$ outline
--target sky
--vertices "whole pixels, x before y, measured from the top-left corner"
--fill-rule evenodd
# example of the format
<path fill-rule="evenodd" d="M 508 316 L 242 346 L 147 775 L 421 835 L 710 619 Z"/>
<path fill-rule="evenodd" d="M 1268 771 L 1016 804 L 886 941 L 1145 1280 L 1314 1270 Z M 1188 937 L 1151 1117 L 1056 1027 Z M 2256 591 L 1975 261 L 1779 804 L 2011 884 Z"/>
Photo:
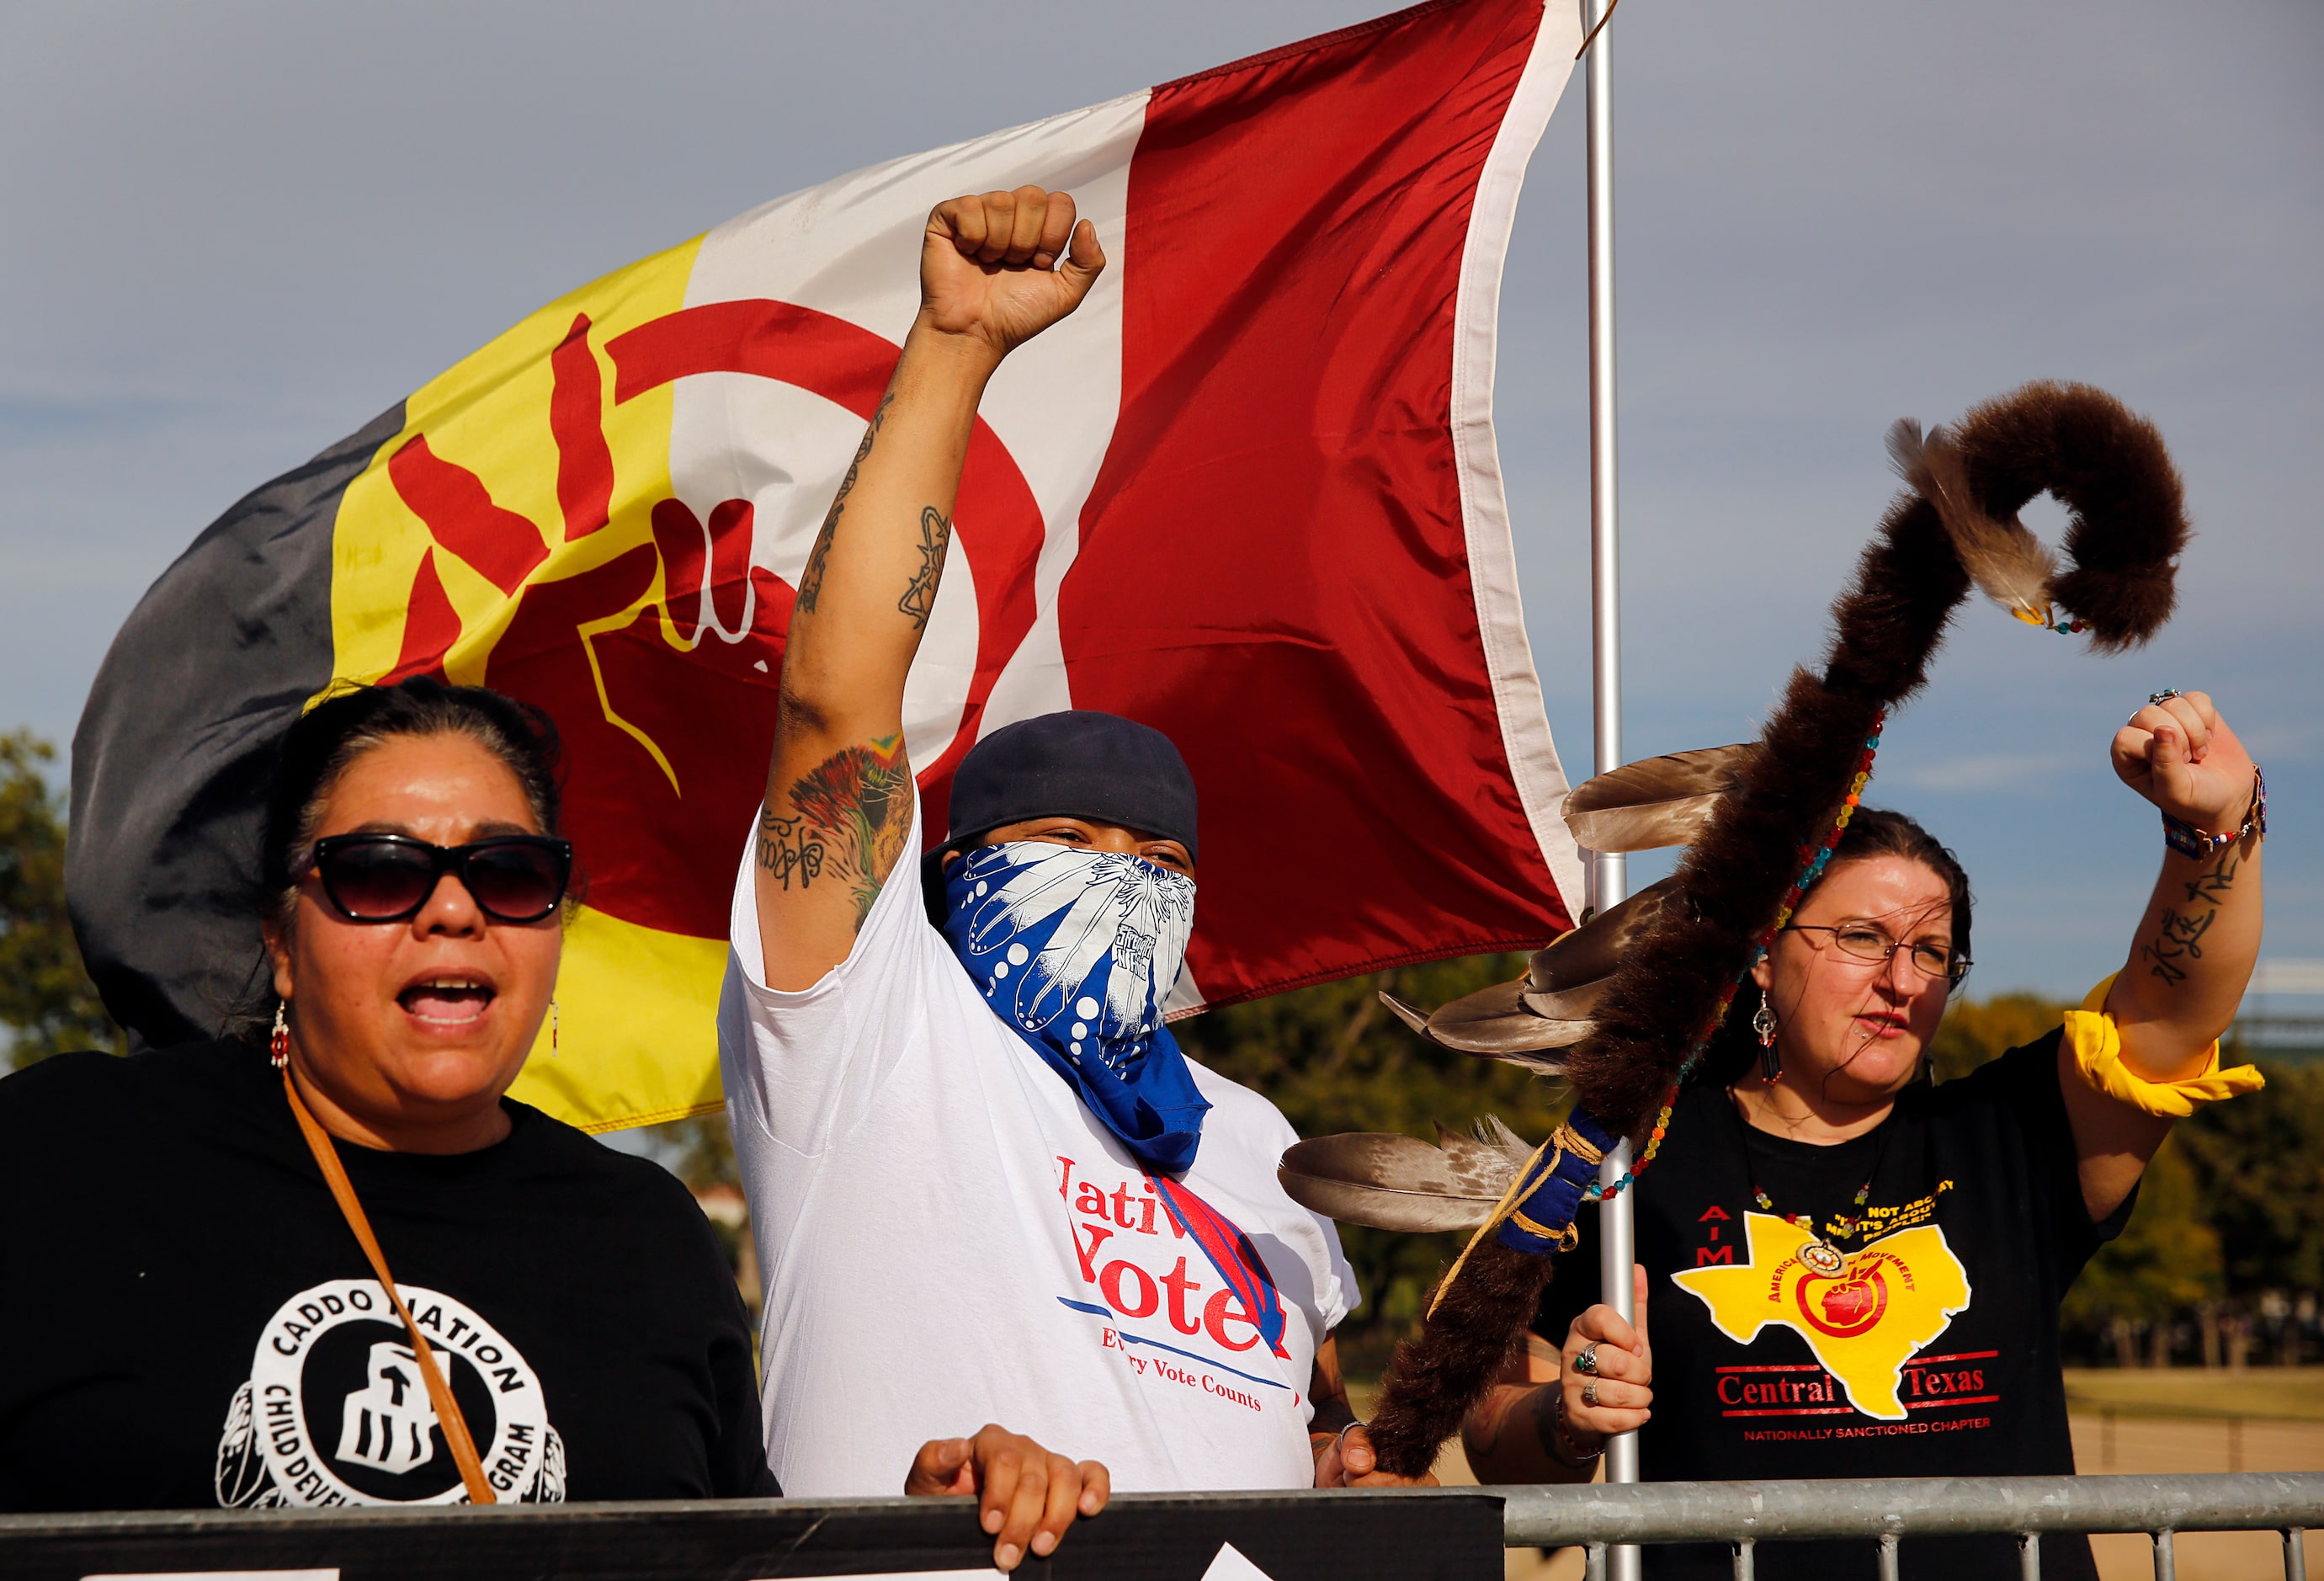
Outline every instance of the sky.
<path fill-rule="evenodd" d="M 1795 662 L 1818 655 L 1829 603 L 1894 490 L 1881 435 L 1901 415 L 1934 422 L 2035 376 L 2093 381 L 2156 421 L 2181 466 L 2198 535 L 2182 563 L 2180 615 L 2148 650 L 2105 660 L 1976 605 L 1958 623 L 1928 689 L 1893 721 L 1870 800 L 1913 812 L 1964 857 L 1978 896 L 1971 991 L 2076 994 L 2121 963 L 2162 847 L 2153 810 L 2114 781 L 2105 751 L 2113 729 L 2157 687 L 2209 690 L 2270 774 L 2269 957 L 2324 957 L 2324 10 L 2307 0 L 1628 1 L 1614 19 L 1626 756 L 1748 739 Z M 110 637 L 149 583 L 235 497 L 340 438 L 549 299 L 778 195 L 866 164 L 1087 104 L 1375 14 L 1360 0 L 796 4 L 267 5 L 14 2 L 0 28 L 0 722 L 67 742 Z M 1578 72 L 1533 163 L 1506 274 L 1497 413 L 1528 624 L 1558 744 L 1577 780 L 1591 765 L 1582 96 Z M 2063 518 L 2043 500 L 2027 520 L 2053 537 Z"/>

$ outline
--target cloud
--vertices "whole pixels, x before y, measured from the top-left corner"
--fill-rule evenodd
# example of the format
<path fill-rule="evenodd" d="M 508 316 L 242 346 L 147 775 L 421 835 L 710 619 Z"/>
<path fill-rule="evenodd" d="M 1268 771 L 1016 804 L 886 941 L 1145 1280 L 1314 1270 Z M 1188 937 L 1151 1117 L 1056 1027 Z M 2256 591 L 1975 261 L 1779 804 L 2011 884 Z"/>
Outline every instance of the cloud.
<path fill-rule="evenodd" d="M 183 411 L 183 403 L 161 398 L 136 396 L 84 400 L 36 396 L 0 396 L 0 449 L 92 438 L 130 442 L 146 436 Z"/>
<path fill-rule="evenodd" d="M 2030 377 L 2104 384 L 2161 424 L 2187 481 L 2195 523 L 2175 624 L 2142 653 L 2101 661 L 1972 607 L 1884 752 L 1883 781 L 1970 800 L 1943 809 L 1946 837 L 2084 905 L 2093 883 L 2153 843 L 2152 812 L 2101 781 L 2105 733 L 2159 684 L 2207 686 L 2269 763 L 2314 758 L 2324 556 L 2312 502 L 2323 497 L 2324 328 L 2324 98 L 2312 88 L 2324 18 L 2314 0 L 2249 0 L 2232 18 L 2173 0 L 2054 0 L 2017 7 L 1766 4 L 1630 8 L 1617 18 L 1627 735 L 1634 755 L 1744 738 L 1824 636 L 1825 611 L 1894 489 L 1879 441 L 1895 416 L 1937 421 Z M 1394 8 L 1397 0 L 1196 0 L 1092 14 L 1065 0 L 760 6 L 417 1 L 388 10 L 217 1 L 194 9 L 19 5 L 0 53 L 0 275 L 15 310 L 0 319 L 0 720 L 68 737 L 107 639 L 146 586 L 233 498 L 346 433 L 547 300 L 771 198 L 861 165 L 1092 102 Z M 1506 268 L 1496 402 L 1530 633 L 1568 765 L 1589 762 L 1589 491 L 1581 87 L 1575 79 L 1531 168 Z M 1979 933 L 2027 984 L 2079 993 L 2096 962 L 2070 928 L 2013 901 L 1979 911 Z M 2271 937 L 2324 949 L 2323 846 L 2284 841 L 2270 854 Z M 2076 818 L 2029 819 L 2002 799 L 2039 793 L 2053 815 L 2069 756 L 2091 778 Z M 2285 830 L 2324 825 L 2324 798 L 2288 772 L 2274 798 Z M 2088 926 L 2127 943 L 2137 896 Z"/>
<path fill-rule="evenodd" d="M 1975 793 L 2022 789 L 2048 781 L 2060 773 L 2081 765 L 2063 753 L 2011 753 L 2007 754 L 1960 754 L 1887 771 L 1881 777 L 1891 784 L 1935 792 Z"/>

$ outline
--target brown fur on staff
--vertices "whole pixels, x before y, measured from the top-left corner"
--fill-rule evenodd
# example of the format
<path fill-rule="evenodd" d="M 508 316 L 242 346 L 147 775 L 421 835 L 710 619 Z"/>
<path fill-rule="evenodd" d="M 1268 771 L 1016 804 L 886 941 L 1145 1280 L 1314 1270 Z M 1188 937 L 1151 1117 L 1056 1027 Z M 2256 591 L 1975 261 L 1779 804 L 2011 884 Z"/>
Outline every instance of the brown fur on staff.
<path fill-rule="evenodd" d="M 1489 1238 L 1478 1244 L 1417 1339 L 1399 1343 L 1391 1363 L 1392 1384 L 1368 1427 L 1379 1469 L 1398 1477 L 1417 1478 L 1430 1472 L 1441 1446 L 1456 1433 L 1470 1405 L 1483 1395 L 1527 1328 L 1554 1268 L 1554 1260 L 1512 1250 Z"/>
<path fill-rule="evenodd" d="M 1723 797 L 1677 869 L 1679 889 L 1592 1007 L 1593 1031 L 1564 1058 L 1578 1105 L 1639 1144 L 1725 986 L 1739 976 L 1812 846 L 1829 832 L 1875 718 L 1914 692 L 1971 580 L 1938 509 L 1915 491 L 1892 504 L 1833 610 L 1835 631 L 1821 676 L 1799 669 L 1730 792 Z M 2050 583 L 2050 596 L 2087 624 L 2096 645 L 2114 650 L 2146 640 L 2171 613 L 2176 558 L 2187 538 L 2179 480 L 2156 431 L 2109 396 L 2087 385 L 2037 383 L 1974 409 L 1949 432 L 1948 479 L 1955 460 L 1976 509 L 1997 522 L 2011 522 L 2035 492 L 2053 492 L 2073 515 L 2065 547 L 2075 569 Z M 1420 1337 L 1398 1348 L 1372 1430 L 1383 1468 L 1416 1475 L 1478 1400 L 1529 1324 L 1551 1262 L 1487 1242 L 1478 1246 Z"/>
<path fill-rule="evenodd" d="M 2175 562 L 2191 533 L 2184 514 L 2182 485 L 2157 429 L 2103 390 L 2078 383 L 2039 382 L 1973 408 L 1952 430 L 1979 504 L 1992 517 L 2013 518 L 2036 493 L 2050 492 L 2067 508 L 2070 519 L 2063 547 L 2074 568 L 2052 582 L 2051 592 L 2061 606 L 2084 622 L 2098 647 L 2114 652 L 2144 643 L 2167 621 L 2175 605 Z"/>

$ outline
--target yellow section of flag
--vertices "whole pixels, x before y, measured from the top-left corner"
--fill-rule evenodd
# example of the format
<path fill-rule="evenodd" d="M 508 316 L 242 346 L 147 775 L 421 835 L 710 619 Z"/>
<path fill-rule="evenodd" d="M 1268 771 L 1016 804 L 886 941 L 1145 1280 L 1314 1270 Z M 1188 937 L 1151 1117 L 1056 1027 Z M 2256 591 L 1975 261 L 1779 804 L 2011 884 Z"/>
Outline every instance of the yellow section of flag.
<path fill-rule="evenodd" d="M 529 590 L 585 577 L 654 541 L 652 511 L 670 495 L 671 384 L 662 384 L 617 402 L 615 368 L 606 348 L 618 336 L 680 310 L 699 238 L 604 277 L 548 305 L 416 392 L 407 402 L 404 425 L 347 489 L 335 524 L 332 592 L 333 665 L 338 680 L 373 682 L 431 667 L 456 684 L 490 684 L 493 659 Z M 585 905 L 567 931 L 558 984 L 555 1056 L 547 1023 L 512 1096 L 593 1132 L 684 1117 L 721 1105 L 714 1015 L 727 949 L 724 940 L 641 926 Z M 600 611 L 580 635 L 624 628 L 670 596 L 659 569 L 623 606 Z M 598 671 L 595 701 L 604 716 L 660 758 L 656 744 L 620 717 Z"/>
<path fill-rule="evenodd" d="M 602 1131 L 679 1119 L 717 1109 L 723 1102 L 715 1041 L 715 1014 L 728 952 L 726 943 L 639 927 L 584 906 L 567 929 L 558 991 L 558 1025 L 554 1053 L 546 1024 L 510 1096 L 589 1131 Z"/>

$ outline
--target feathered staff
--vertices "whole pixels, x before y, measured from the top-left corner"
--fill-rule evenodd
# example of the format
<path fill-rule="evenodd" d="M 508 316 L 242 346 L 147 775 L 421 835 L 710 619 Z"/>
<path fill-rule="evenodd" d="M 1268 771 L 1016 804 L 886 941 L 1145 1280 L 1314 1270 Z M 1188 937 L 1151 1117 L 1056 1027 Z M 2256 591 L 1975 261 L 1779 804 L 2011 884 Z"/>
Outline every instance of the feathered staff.
<path fill-rule="evenodd" d="M 1407 1137 L 1344 1136 L 1302 1143 L 1286 1154 L 1281 1179 L 1295 1199 L 1330 1216 L 1396 1229 L 1479 1231 L 1439 1288 L 1424 1334 L 1398 1347 L 1370 1435 L 1383 1471 L 1423 1475 L 1526 1332 L 1581 1202 L 1600 1197 L 1596 1162 L 1618 1136 L 1632 1142 L 1641 1171 L 1652 1162 L 1677 1093 L 1773 932 L 1822 870 L 1863 785 L 1886 712 L 1923 685 L 1928 662 L 1972 580 L 2020 617 L 2116 651 L 2147 640 L 2172 612 L 2176 557 L 2187 539 L 2180 482 L 2156 430 L 2090 385 L 2036 383 L 1972 410 L 1951 431 L 1897 423 L 1889 448 L 1911 490 L 1892 504 L 1833 611 L 1835 632 L 1821 676 L 1800 668 L 1757 743 L 1631 763 L 1578 788 L 1565 810 L 1579 844 L 1604 852 L 1689 843 L 1678 872 L 1536 954 L 1526 978 L 1427 1013 L 1390 999 L 1406 1023 L 1446 1046 L 1563 1076 L 1577 1096 L 1572 1116 L 1542 1149 L 1528 1150 L 1496 1121 L 1474 1139 L 1444 1133 L 1440 1149 Z M 2044 489 L 2070 511 L 2067 575 L 2016 514 Z"/>

